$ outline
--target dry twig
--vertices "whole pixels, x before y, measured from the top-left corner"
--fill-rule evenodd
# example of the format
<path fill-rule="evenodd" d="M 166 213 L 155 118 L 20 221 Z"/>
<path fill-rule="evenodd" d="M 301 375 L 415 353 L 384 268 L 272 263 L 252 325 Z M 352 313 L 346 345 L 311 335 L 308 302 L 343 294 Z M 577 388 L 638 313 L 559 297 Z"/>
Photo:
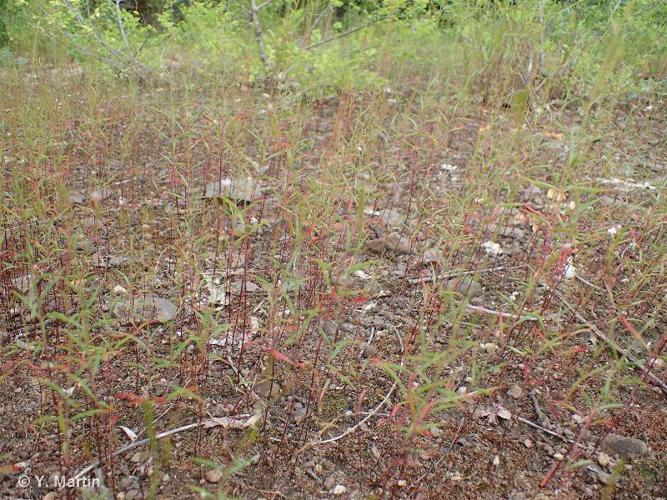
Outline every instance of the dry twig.
<path fill-rule="evenodd" d="M 362 425 L 379 412 L 385 404 L 386 404 L 398 385 L 398 381 L 394 383 L 388 392 L 384 397 L 380 403 L 369 412 L 367 414 L 363 419 L 356 424 L 348 428 L 342 433 L 331 438 L 317 441 L 312 441 L 304 445 L 299 451 L 299 453 L 313 446 L 335 442 L 347 436 L 357 430 Z M 394 326 L 394 330 L 399 341 L 401 349 L 401 360 L 399 368 L 399 375 L 404 363 L 403 357 L 404 351 L 403 341 L 398 331 Z"/>
<path fill-rule="evenodd" d="M 209 419 L 197 422 L 156 434 L 154 439 L 159 440 L 172 435 L 200 427 L 209 428 L 220 426 L 225 428 L 234 429 L 245 429 L 255 424 L 260 417 L 256 414 L 251 416 L 219 417 L 213 417 Z M 139 447 L 149 443 L 151 439 L 147 438 L 135 441 L 115 451 L 112 456 L 118 456 Z M 75 480 L 82 477 L 100 465 L 99 460 L 92 463 L 79 471 L 73 478 Z"/>

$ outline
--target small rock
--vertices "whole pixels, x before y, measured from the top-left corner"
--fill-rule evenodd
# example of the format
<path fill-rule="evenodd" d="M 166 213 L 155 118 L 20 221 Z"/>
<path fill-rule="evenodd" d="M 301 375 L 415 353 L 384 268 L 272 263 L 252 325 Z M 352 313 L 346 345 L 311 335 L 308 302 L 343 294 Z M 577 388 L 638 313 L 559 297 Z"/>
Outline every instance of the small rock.
<path fill-rule="evenodd" d="M 71 204 L 80 205 L 85 203 L 86 201 L 86 196 L 83 194 L 77 191 L 70 191 L 69 196 L 69 201 Z"/>
<path fill-rule="evenodd" d="M 152 294 L 143 294 L 115 304 L 113 310 L 114 314 L 121 319 L 133 323 L 142 323 L 150 321 L 155 321 L 159 323 L 163 323 L 174 319 L 178 313 L 178 309 L 171 301 Z"/>
<path fill-rule="evenodd" d="M 480 348 L 485 352 L 489 354 L 494 354 L 500 348 L 494 343 L 480 343 Z"/>
<path fill-rule="evenodd" d="M 391 209 L 384 209 L 377 212 L 376 211 L 376 215 L 379 216 L 381 222 L 387 226 L 399 228 L 405 223 L 406 217 L 399 212 L 395 207 Z"/>
<path fill-rule="evenodd" d="M 347 492 L 347 488 L 343 485 L 339 484 L 333 488 L 332 493 L 334 495 L 342 495 L 346 493 Z"/>
<path fill-rule="evenodd" d="M 234 179 L 226 178 L 219 181 L 214 181 L 207 184 L 205 191 L 205 197 L 211 199 L 224 198 L 228 198 L 238 203 L 249 203 L 262 194 L 263 190 L 259 186 L 258 182 L 251 177 L 241 177 Z"/>
<path fill-rule="evenodd" d="M 96 267 L 101 268 L 105 268 L 122 266 L 130 260 L 128 258 L 123 256 L 109 255 L 104 255 L 97 253 L 92 255 L 93 265 Z"/>
<path fill-rule="evenodd" d="M 292 410 L 292 415 L 296 422 L 300 423 L 301 422 L 305 419 L 307 413 L 305 407 L 302 403 L 298 402 L 297 402 L 293 405 Z"/>
<path fill-rule="evenodd" d="M 515 384 L 507 391 L 508 395 L 515 399 L 520 399 L 523 395 L 523 391 L 521 387 L 517 384 Z"/>
<path fill-rule="evenodd" d="M 133 454 L 130 460 L 131 462 L 135 463 L 139 463 L 141 460 L 141 455 L 139 452 L 135 452 L 137 453 Z"/>
<path fill-rule="evenodd" d="M 254 387 L 254 392 L 262 398 L 264 399 L 269 398 L 273 401 L 280 399 L 282 396 L 282 389 L 279 383 L 275 380 L 268 378 L 266 378 L 259 381 Z"/>
<path fill-rule="evenodd" d="M 89 240 L 83 237 L 77 237 L 75 245 L 75 251 L 83 253 L 93 253 L 94 249 L 93 243 Z"/>
<path fill-rule="evenodd" d="M 492 462 L 494 466 L 499 466 L 500 464 L 500 459 L 498 455 L 495 455 L 493 460 Z"/>
<path fill-rule="evenodd" d="M 441 264 L 443 260 L 442 255 L 439 250 L 432 248 L 425 251 L 422 257 L 422 263 L 427 265 L 430 264 Z"/>
<path fill-rule="evenodd" d="M 324 486 L 327 490 L 329 490 L 333 489 L 336 484 L 336 479 L 334 475 L 330 475 L 325 479 Z"/>
<path fill-rule="evenodd" d="M 469 298 L 477 297 L 482 295 L 482 287 L 477 281 L 469 279 L 454 278 L 449 280 L 444 284 L 447 289 L 455 291 Z"/>
<path fill-rule="evenodd" d="M 609 466 L 610 462 L 610 458 L 607 454 L 603 452 L 599 452 L 597 455 L 597 460 L 599 464 L 603 467 Z"/>
<path fill-rule="evenodd" d="M 529 185 L 524 189 L 522 193 L 522 197 L 524 201 L 528 201 L 536 199 L 540 197 L 543 193 L 542 189 L 534 185 Z"/>
<path fill-rule="evenodd" d="M 617 454 L 624 457 L 629 458 L 637 457 L 645 455 L 648 451 L 648 447 L 645 442 L 641 440 L 612 433 L 606 436 L 601 443 L 601 447 L 607 452 L 613 454 Z"/>
<path fill-rule="evenodd" d="M 500 406 L 498 406 L 496 410 L 496 415 L 500 418 L 506 420 L 510 420 L 512 416 L 511 412 L 508 410 Z"/>
<path fill-rule="evenodd" d="M 43 498 L 43 500 L 56 500 L 56 493 L 54 492 L 48 492 Z"/>
<path fill-rule="evenodd" d="M 27 294 L 30 289 L 31 282 L 32 278 L 30 275 L 23 275 L 13 278 L 12 277 L 10 281 L 12 287 L 18 292 L 22 294 Z"/>
<path fill-rule="evenodd" d="M 496 256 L 502 253 L 502 250 L 501 245 L 490 240 L 483 243 L 482 246 L 487 254 L 488 255 Z"/>
<path fill-rule="evenodd" d="M 366 273 L 362 270 L 357 270 L 355 271 L 354 271 L 353 275 L 358 278 L 365 281 L 369 280 L 372 277 Z"/>
<path fill-rule="evenodd" d="M 382 254 L 388 251 L 397 253 L 398 254 L 407 254 L 411 253 L 411 245 L 410 240 L 393 231 L 385 237 L 370 240 L 366 242 L 366 247 L 371 251 L 378 254 Z"/>
<path fill-rule="evenodd" d="M 621 207 L 625 205 L 626 204 L 623 200 L 618 198 L 618 197 L 607 196 L 603 196 L 599 198 L 600 203 L 605 206 L 610 207 Z"/>
<path fill-rule="evenodd" d="M 362 351 L 362 357 L 367 358 L 373 357 L 377 354 L 378 350 L 376 346 L 372 344 L 367 344 L 369 345 L 365 345 Z"/>
<path fill-rule="evenodd" d="M 125 500 L 137 500 L 141 498 L 141 494 L 139 490 L 135 489 L 134 489 L 127 491 L 125 494 Z"/>
<path fill-rule="evenodd" d="M 252 282 L 246 280 L 245 285 L 245 289 L 247 293 L 252 293 L 257 291 L 260 290 L 260 286 Z M 232 290 L 237 293 L 240 293 L 245 283 L 239 282 L 232 284 Z"/>
<path fill-rule="evenodd" d="M 102 190 L 93 190 L 90 194 L 90 199 L 93 204 L 97 205 L 109 197 L 113 194 L 110 190 L 104 189 Z"/>
<path fill-rule="evenodd" d="M 534 444 L 531 439 L 527 438 L 523 441 L 523 443 L 525 447 L 530 449 L 531 448 L 535 445 Z"/>
<path fill-rule="evenodd" d="M 594 470 L 596 474 L 598 479 L 602 484 L 606 485 L 612 482 L 613 477 L 612 474 L 610 474 L 598 468 Z"/>
<path fill-rule="evenodd" d="M 112 290 L 114 294 L 121 295 L 127 294 L 127 290 L 123 287 L 119 285 L 116 285 Z"/>
<path fill-rule="evenodd" d="M 517 239 L 522 239 L 525 235 L 525 231 L 517 227 L 505 224 L 490 224 L 487 229 L 490 233 L 501 236 L 506 238 Z"/>
<path fill-rule="evenodd" d="M 223 475 L 223 471 L 218 469 L 215 469 L 207 471 L 206 476 L 206 480 L 211 483 L 217 483 L 222 479 Z"/>
<path fill-rule="evenodd" d="M 406 487 L 407 485 L 407 481 L 403 479 L 397 481 L 397 485 L 400 487 Z"/>
<path fill-rule="evenodd" d="M 647 364 L 653 368 L 654 369 L 661 369 L 664 367 L 665 363 L 662 358 L 650 358 Z"/>
<path fill-rule="evenodd" d="M 555 458 L 557 460 L 561 461 L 565 458 L 564 455 L 558 452 L 553 454 L 553 458 Z"/>
<path fill-rule="evenodd" d="M 119 482 L 118 484 L 118 488 L 122 490 L 126 490 L 130 488 L 133 485 L 134 481 L 132 477 L 128 476 L 124 476 Z"/>

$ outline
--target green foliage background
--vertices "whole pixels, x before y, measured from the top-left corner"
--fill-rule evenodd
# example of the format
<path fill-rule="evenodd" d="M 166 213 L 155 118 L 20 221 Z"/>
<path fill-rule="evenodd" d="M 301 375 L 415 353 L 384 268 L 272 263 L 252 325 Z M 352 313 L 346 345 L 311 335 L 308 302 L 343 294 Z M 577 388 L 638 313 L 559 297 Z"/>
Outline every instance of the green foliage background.
<path fill-rule="evenodd" d="M 498 0 L 276 0 L 262 5 L 259 16 L 271 68 L 262 63 L 251 19 L 251 2 L 247 1 L 123 0 L 116 4 L 114 0 L 0 0 L 0 62 L 6 67 L 71 61 L 112 77 L 169 78 L 176 72 L 205 78 L 262 79 L 270 74 L 274 79 L 310 92 L 323 93 L 344 89 L 358 89 L 390 85 L 397 73 L 412 71 L 440 74 L 448 68 L 462 76 L 465 89 L 482 81 L 502 92 L 513 92 L 536 77 L 549 79 L 544 89 L 568 93 L 576 87 L 612 86 L 616 89 L 639 82 L 662 82 L 667 72 L 667 2 L 659 0 L 583 0 L 575 1 L 529 0 L 506 1 Z"/>

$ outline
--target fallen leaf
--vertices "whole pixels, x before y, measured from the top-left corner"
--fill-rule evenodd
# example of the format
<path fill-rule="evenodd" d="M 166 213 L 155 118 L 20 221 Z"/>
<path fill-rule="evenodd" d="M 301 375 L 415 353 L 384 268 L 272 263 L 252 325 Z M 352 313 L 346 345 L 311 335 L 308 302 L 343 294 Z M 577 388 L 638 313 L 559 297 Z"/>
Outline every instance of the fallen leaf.
<path fill-rule="evenodd" d="M 137 438 L 138 437 L 136 433 L 131 429 L 127 426 L 119 425 L 118 427 L 125 433 L 130 440 L 130 441 L 134 442 Z"/>
<path fill-rule="evenodd" d="M 561 203 L 565 201 L 567 197 L 565 193 L 562 191 L 551 188 L 547 191 L 547 198 L 551 199 L 557 202 Z"/>

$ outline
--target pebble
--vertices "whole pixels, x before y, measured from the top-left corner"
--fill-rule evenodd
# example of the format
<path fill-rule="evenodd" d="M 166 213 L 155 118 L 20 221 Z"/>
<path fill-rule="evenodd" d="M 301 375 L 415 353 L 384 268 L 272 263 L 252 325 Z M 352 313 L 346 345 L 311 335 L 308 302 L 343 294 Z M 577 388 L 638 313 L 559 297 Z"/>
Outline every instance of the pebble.
<path fill-rule="evenodd" d="M 609 453 L 619 455 L 628 458 L 643 456 L 648 452 L 648 447 L 645 442 L 639 439 L 624 436 L 612 433 L 606 436 L 601 443 L 603 450 Z"/>
<path fill-rule="evenodd" d="M 443 260 L 442 254 L 436 249 L 431 248 L 425 251 L 422 257 L 422 264 L 440 264 Z"/>
<path fill-rule="evenodd" d="M 598 479 L 601 483 L 606 485 L 610 483 L 612 479 L 612 475 L 601 470 L 596 470 L 596 472 Z"/>
<path fill-rule="evenodd" d="M 72 204 L 84 204 L 86 201 L 86 196 L 83 194 L 77 191 L 70 191 L 69 196 L 69 202 Z"/>
<path fill-rule="evenodd" d="M 480 348 L 485 352 L 489 354 L 492 354 L 496 352 L 499 348 L 496 344 L 492 343 L 480 343 Z"/>
<path fill-rule="evenodd" d="M 520 399 L 523 395 L 523 391 L 521 387 L 517 384 L 515 384 L 507 391 L 508 395 L 515 399 Z"/>
<path fill-rule="evenodd" d="M 528 438 L 524 440 L 523 443 L 526 448 L 532 448 L 534 444 L 531 439 Z"/>
<path fill-rule="evenodd" d="M 599 464 L 603 467 L 609 466 L 610 462 L 610 458 L 607 454 L 603 452 L 599 452 L 597 456 L 597 460 Z"/>
<path fill-rule="evenodd" d="M 90 240 L 82 238 L 81 239 L 77 239 L 75 246 L 75 250 L 79 252 L 86 253 L 92 253 L 94 250 L 94 246 L 93 244 Z"/>
<path fill-rule="evenodd" d="M 400 227 L 404 225 L 406 221 L 406 217 L 400 213 L 397 209 L 394 208 L 390 209 L 384 209 L 377 212 L 377 216 L 379 216 L 381 222 L 387 226 L 396 227 Z"/>
<path fill-rule="evenodd" d="M 339 484 L 333 488 L 332 493 L 334 495 L 342 495 L 346 493 L 347 492 L 347 488 L 343 485 Z"/>
<path fill-rule="evenodd" d="M 493 234 L 497 234 L 504 237 L 509 238 L 521 239 L 525 236 L 525 231 L 519 228 L 506 225 L 489 224 L 488 231 Z"/>
<path fill-rule="evenodd" d="M 148 321 L 154 321 L 162 323 L 172 320 L 176 317 L 178 310 L 177 306 L 171 301 L 152 294 L 142 294 L 135 296 L 129 300 L 115 304 L 113 309 L 116 316 L 124 320 L 134 323 L 142 323 Z"/>
<path fill-rule="evenodd" d="M 124 476 L 119 482 L 118 487 L 122 490 L 126 490 L 130 488 L 134 482 L 132 478 L 128 476 Z"/>
<path fill-rule="evenodd" d="M 263 190 L 259 185 L 257 181 L 251 177 L 239 177 L 234 179 L 226 178 L 211 182 L 206 185 L 206 190 L 205 197 L 211 199 L 228 198 L 233 200 L 238 203 L 245 204 L 250 203 L 256 198 L 263 194 Z"/>
<path fill-rule="evenodd" d="M 522 193 L 522 197 L 524 201 L 528 201 L 536 199 L 540 197 L 543 193 L 542 189 L 534 185 L 528 185 Z"/>
<path fill-rule="evenodd" d="M 399 233 L 393 232 L 384 237 L 366 241 L 366 247 L 371 251 L 378 254 L 382 254 L 387 251 L 394 252 L 398 254 L 407 254 L 411 253 L 411 248 L 412 246 L 410 240 L 401 236 Z"/>
<path fill-rule="evenodd" d="M 445 287 L 450 290 L 452 290 L 470 298 L 478 297 L 482 295 L 482 287 L 479 282 L 469 279 L 454 278 L 449 280 L 445 283 Z"/>
<path fill-rule="evenodd" d="M 215 469 L 207 471 L 206 476 L 206 480 L 211 483 L 217 483 L 222 479 L 223 475 L 223 471 L 218 469 Z"/>
<path fill-rule="evenodd" d="M 362 351 L 362 355 L 364 358 L 368 358 L 372 357 L 376 355 L 378 351 L 377 347 L 372 344 L 368 344 L 370 345 L 365 345 Z"/>

